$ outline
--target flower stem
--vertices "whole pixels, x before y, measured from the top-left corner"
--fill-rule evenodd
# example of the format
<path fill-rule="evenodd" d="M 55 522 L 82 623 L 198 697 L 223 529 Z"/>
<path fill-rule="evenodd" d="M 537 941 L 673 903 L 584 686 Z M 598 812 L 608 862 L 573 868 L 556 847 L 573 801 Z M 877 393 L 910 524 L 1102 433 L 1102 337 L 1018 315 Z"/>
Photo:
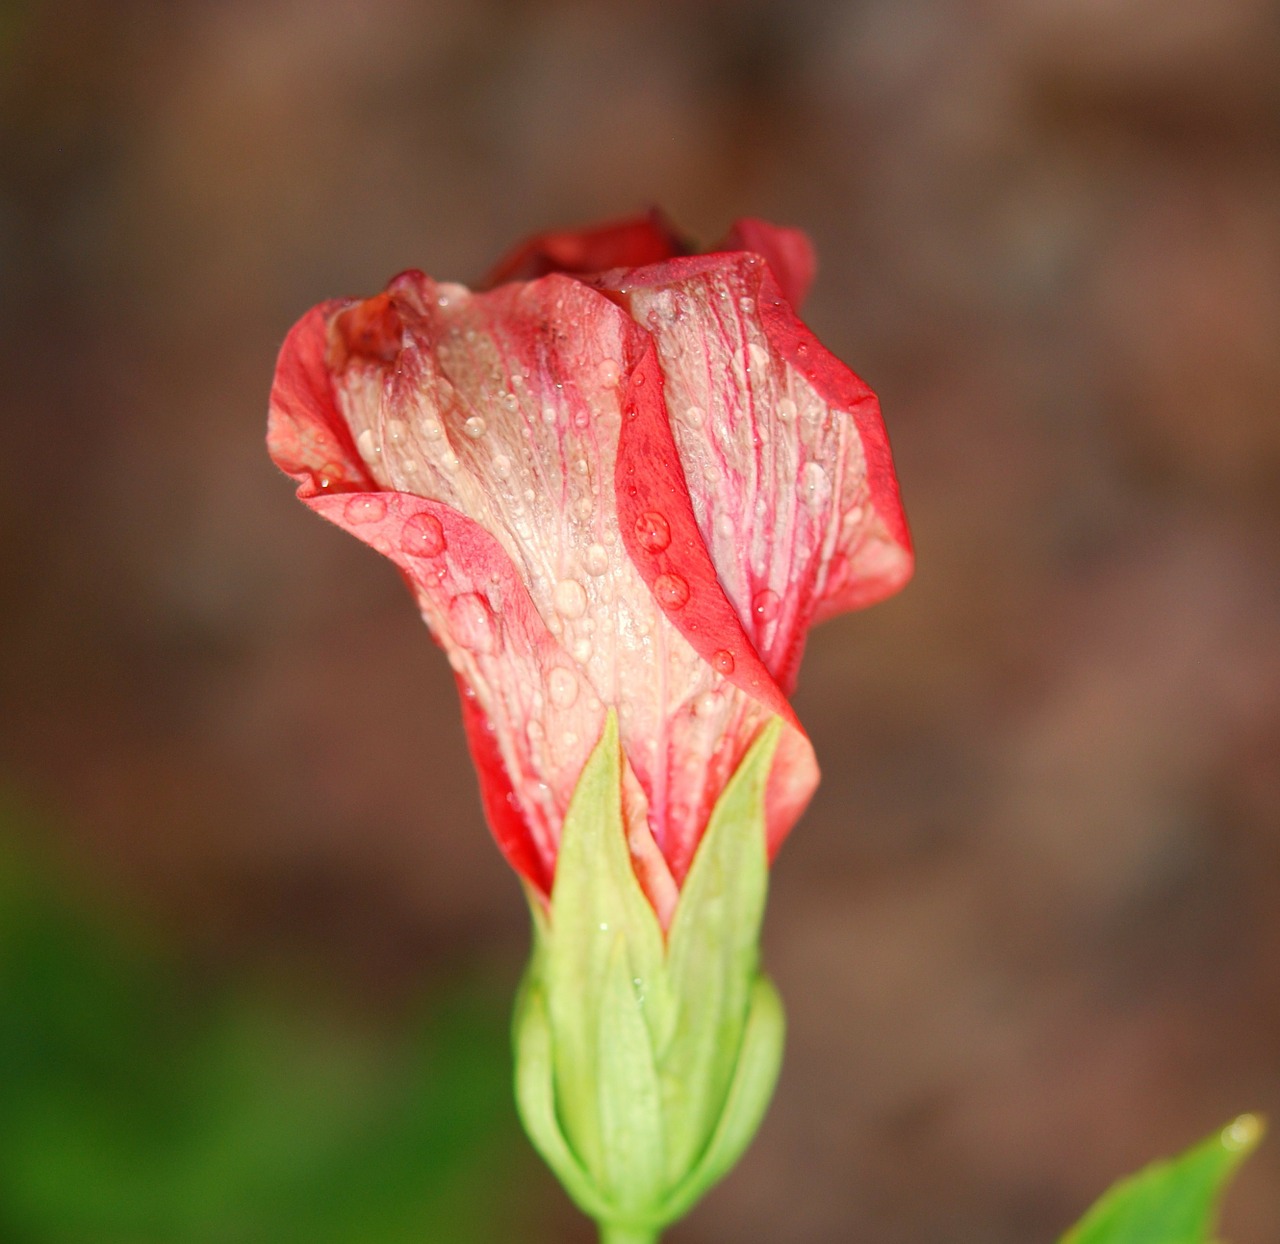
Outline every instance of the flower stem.
<path fill-rule="evenodd" d="M 659 1230 L 650 1227 L 619 1224 L 600 1223 L 600 1244 L 657 1244 L 659 1237 Z"/>

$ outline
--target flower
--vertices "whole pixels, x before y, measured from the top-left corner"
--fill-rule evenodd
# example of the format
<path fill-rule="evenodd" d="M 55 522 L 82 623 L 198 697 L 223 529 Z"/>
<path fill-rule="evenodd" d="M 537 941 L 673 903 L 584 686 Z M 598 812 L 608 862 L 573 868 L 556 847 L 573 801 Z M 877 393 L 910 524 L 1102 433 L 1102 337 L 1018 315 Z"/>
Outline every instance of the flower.
<path fill-rule="evenodd" d="M 500 261 L 484 293 L 406 271 L 372 299 L 326 301 L 299 320 L 282 347 L 271 398 L 268 449 L 310 507 L 396 561 L 455 671 L 487 816 L 500 848 L 538 896 L 549 897 L 565 809 L 612 709 L 620 725 L 626 834 L 636 877 L 665 927 L 715 802 L 754 739 L 775 716 L 785 723 L 768 783 L 765 820 L 772 853 L 804 807 L 818 780 L 813 750 L 789 703 L 807 630 L 815 621 L 889 596 L 911 575 L 911 548 L 877 400 L 868 387 L 819 343 L 796 313 L 813 275 L 812 249 L 801 232 L 744 219 L 717 250 L 695 256 L 659 215 L 531 239 Z"/>

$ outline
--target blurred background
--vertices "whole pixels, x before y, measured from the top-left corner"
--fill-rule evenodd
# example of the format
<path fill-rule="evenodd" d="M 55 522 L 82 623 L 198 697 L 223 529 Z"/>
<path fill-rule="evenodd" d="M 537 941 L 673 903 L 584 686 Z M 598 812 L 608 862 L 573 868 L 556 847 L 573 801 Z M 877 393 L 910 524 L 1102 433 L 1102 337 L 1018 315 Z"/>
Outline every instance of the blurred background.
<path fill-rule="evenodd" d="M 881 393 L 919 551 L 918 577 L 901 598 L 813 635 L 797 703 L 826 768 L 824 787 L 775 869 L 766 957 L 790 1008 L 790 1053 L 771 1115 L 742 1166 L 670 1237 L 673 1243 L 1029 1244 L 1054 1238 L 1113 1178 L 1214 1129 L 1240 1110 L 1280 1107 L 1280 6 L 1267 0 L 772 0 L 621 3 L 412 0 L 4 0 L 0 8 L 0 392 L 7 470 L 0 506 L 0 1238 L 20 1244 L 352 1244 L 592 1238 L 519 1136 L 510 1099 L 505 1024 L 528 940 L 522 898 L 482 823 L 447 671 L 389 563 L 306 513 L 262 451 L 267 391 L 282 334 L 317 299 L 375 291 L 402 267 L 473 279 L 520 234 L 660 205 L 706 242 L 747 213 L 808 228 L 822 265 L 806 318 Z M 1280 1142 L 1270 1141 L 1232 1192 L 1226 1233 L 1240 1244 L 1271 1240 L 1280 1211 Z"/>

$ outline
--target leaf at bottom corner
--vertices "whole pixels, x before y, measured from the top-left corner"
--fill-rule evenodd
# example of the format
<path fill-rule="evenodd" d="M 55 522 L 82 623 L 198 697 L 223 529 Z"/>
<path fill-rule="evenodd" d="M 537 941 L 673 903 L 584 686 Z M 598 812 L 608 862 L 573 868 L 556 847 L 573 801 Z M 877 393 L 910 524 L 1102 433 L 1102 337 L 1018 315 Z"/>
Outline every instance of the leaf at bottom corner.
<path fill-rule="evenodd" d="M 1217 1205 L 1232 1175 L 1261 1139 L 1264 1125 L 1256 1115 L 1244 1115 L 1210 1138 L 1173 1159 L 1159 1161 L 1113 1186 L 1064 1237 L 1059 1244 L 1213 1244 Z"/>

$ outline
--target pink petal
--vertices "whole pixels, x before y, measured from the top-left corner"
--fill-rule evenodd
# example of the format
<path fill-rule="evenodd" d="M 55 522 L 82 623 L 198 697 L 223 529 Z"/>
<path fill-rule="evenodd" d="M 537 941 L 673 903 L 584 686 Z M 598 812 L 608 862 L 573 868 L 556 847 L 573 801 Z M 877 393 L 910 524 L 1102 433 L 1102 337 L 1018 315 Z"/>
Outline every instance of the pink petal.
<path fill-rule="evenodd" d="M 796 315 L 766 263 L 754 254 L 737 253 L 680 259 L 599 280 L 654 337 L 662 370 L 670 425 L 699 532 L 726 596 L 768 671 L 786 694 L 793 688 L 807 628 L 817 619 L 888 596 L 902 586 L 912 571 L 911 549 L 878 403 L 865 384 L 821 346 Z"/>

